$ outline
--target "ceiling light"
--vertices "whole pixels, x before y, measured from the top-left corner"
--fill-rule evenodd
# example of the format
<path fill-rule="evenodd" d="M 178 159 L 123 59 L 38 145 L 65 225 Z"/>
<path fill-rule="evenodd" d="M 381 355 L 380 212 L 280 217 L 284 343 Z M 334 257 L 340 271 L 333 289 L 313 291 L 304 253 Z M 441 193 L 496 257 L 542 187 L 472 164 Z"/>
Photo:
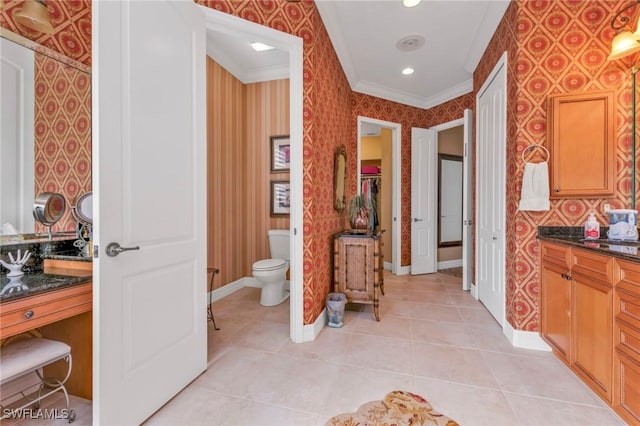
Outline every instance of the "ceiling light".
<path fill-rule="evenodd" d="M 266 51 L 274 49 L 274 47 L 263 43 L 257 42 L 252 42 L 254 43 L 250 43 L 251 47 L 256 51 Z"/>
<path fill-rule="evenodd" d="M 54 29 L 51 23 L 49 12 L 45 0 L 25 0 L 23 7 L 15 12 L 13 15 L 15 21 L 27 28 L 38 32 L 50 34 L 54 32 Z"/>
<path fill-rule="evenodd" d="M 404 69 L 403 68 L 402 73 L 404 75 L 410 75 L 414 73 L 414 69 L 410 67 L 408 67 Z"/>
<path fill-rule="evenodd" d="M 402 3 L 404 6 L 408 8 L 416 6 L 422 1 L 420 0 L 403 0 Z"/>

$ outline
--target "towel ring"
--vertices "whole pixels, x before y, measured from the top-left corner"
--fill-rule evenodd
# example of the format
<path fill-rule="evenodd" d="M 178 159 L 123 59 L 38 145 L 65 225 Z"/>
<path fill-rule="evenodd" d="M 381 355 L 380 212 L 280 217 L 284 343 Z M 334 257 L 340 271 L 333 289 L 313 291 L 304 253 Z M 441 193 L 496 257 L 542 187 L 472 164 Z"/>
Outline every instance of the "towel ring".
<path fill-rule="evenodd" d="M 525 153 L 530 150 L 533 149 L 540 147 L 539 148 L 543 149 L 546 154 L 546 159 L 543 161 L 548 161 L 550 157 L 550 154 L 546 147 L 542 145 L 536 144 L 531 144 L 522 151 L 522 153 L 521 157 L 523 162 L 526 163 L 528 162 L 525 159 Z"/>

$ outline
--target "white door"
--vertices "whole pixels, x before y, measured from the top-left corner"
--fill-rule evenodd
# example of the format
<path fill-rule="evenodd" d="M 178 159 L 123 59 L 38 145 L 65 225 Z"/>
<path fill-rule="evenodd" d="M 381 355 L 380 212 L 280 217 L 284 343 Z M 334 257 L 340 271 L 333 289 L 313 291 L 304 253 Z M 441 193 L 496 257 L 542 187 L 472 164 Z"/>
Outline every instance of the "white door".
<path fill-rule="evenodd" d="M 192 1 L 96 1 L 92 3 L 93 25 L 93 141 L 94 241 L 99 247 L 94 263 L 94 330 L 93 419 L 95 424 L 139 424 L 206 369 L 206 239 L 205 26 L 203 15 Z M 107 247 L 113 243 L 136 250 L 122 252 L 114 257 L 107 255 Z"/>
<path fill-rule="evenodd" d="M 473 237 L 473 165 L 472 161 L 473 157 L 473 112 L 469 109 L 464 110 L 464 126 L 463 143 L 464 147 L 463 180 L 463 233 L 462 237 L 463 247 L 463 257 L 462 286 L 463 290 L 470 290 L 472 281 Z"/>
<path fill-rule="evenodd" d="M 437 246 L 436 242 L 437 228 L 437 154 L 436 131 L 429 129 L 412 128 L 411 181 L 412 185 L 411 196 L 411 274 L 435 273 L 437 269 Z"/>
<path fill-rule="evenodd" d="M 477 166 L 478 175 L 477 200 L 477 280 L 479 299 L 500 324 L 504 325 L 505 299 L 505 198 L 506 188 L 505 184 L 506 128 L 506 52 L 479 92 L 477 102 L 478 141 Z"/>

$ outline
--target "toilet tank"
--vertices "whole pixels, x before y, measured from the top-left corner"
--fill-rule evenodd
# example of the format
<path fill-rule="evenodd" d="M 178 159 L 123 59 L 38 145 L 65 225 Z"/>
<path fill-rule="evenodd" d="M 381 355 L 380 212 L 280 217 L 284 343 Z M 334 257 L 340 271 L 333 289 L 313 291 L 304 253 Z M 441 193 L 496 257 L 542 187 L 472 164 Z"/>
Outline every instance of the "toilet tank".
<path fill-rule="evenodd" d="M 290 230 L 269 230 L 268 234 L 270 250 L 270 255 L 272 259 L 280 259 L 288 261 L 290 260 Z"/>

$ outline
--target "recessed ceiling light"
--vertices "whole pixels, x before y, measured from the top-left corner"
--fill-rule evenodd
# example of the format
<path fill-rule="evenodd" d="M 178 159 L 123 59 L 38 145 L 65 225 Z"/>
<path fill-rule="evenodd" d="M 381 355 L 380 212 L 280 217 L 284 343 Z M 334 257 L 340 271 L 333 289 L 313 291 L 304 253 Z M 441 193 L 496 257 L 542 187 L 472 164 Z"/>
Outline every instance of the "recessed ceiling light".
<path fill-rule="evenodd" d="M 257 42 L 252 42 L 254 43 L 250 43 L 251 47 L 256 51 L 265 51 L 270 50 L 275 48 L 272 46 L 267 45 L 263 43 Z"/>
<path fill-rule="evenodd" d="M 416 6 L 422 1 L 420 0 L 403 0 L 402 3 L 404 6 L 409 8 L 412 7 Z"/>
<path fill-rule="evenodd" d="M 414 73 L 414 69 L 410 67 L 408 67 L 404 69 L 403 68 L 402 73 L 404 75 L 410 75 Z"/>

